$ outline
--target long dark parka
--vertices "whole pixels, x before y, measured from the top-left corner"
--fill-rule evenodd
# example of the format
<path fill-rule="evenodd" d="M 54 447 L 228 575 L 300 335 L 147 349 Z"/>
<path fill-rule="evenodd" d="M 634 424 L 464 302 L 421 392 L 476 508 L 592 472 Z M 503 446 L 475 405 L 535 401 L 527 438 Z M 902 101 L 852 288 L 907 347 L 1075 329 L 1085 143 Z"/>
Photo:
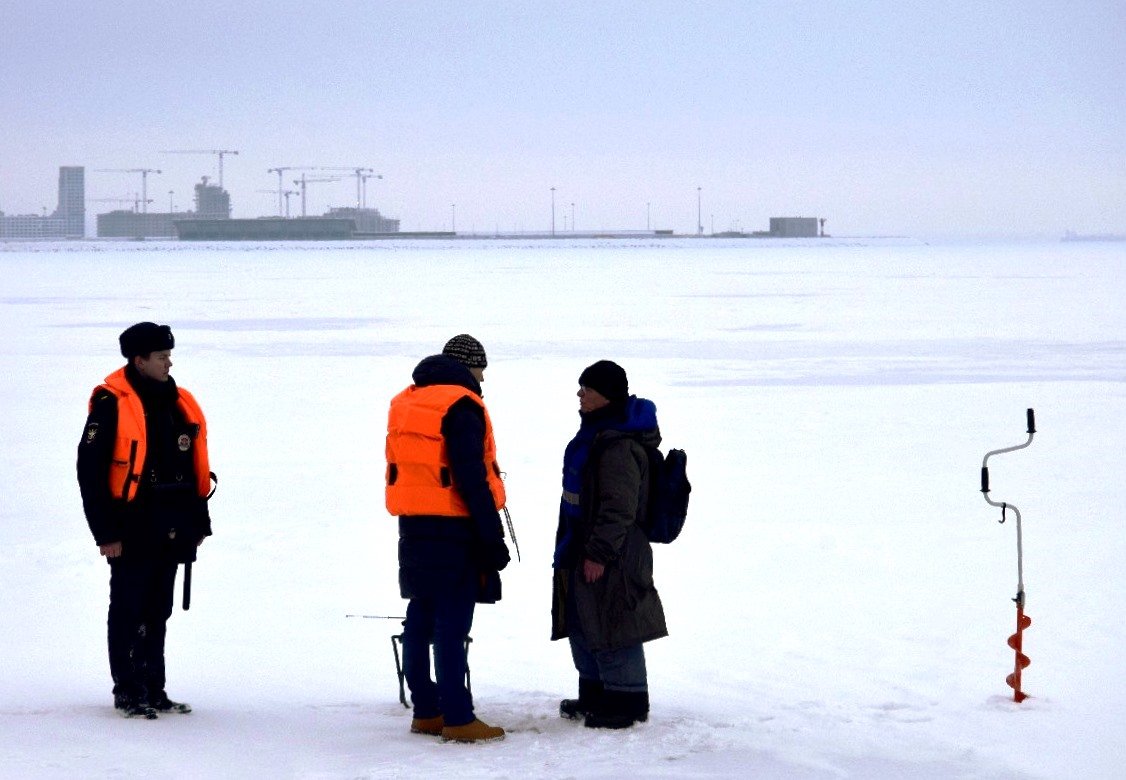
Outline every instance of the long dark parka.
<path fill-rule="evenodd" d="M 662 604 L 653 580 L 653 554 L 651 544 L 637 523 L 646 513 L 649 491 L 649 460 L 644 445 L 658 446 L 661 440 L 653 402 L 630 396 L 623 411 L 608 419 L 587 420 L 567 449 L 564 466 L 565 489 L 556 540 L 557 550 L 553 588 L 552 640 L 567 637 L 571 632 L 568 621 L 576 621 L 585 643 L 591 651 L 622 649 L 668 635 Z M 579 474 L 578 512 L 568 512 L 567 504 L 577 499 L 566 490 L 568 462 L 584 460 L 578 453 L 585 445 L 589 448 Z M 584 558 L 606 565 L 604 575 L 593 583 L 586 583 L 581 573 Z M 573 612 L 568 616 L 568 602 Z"/>

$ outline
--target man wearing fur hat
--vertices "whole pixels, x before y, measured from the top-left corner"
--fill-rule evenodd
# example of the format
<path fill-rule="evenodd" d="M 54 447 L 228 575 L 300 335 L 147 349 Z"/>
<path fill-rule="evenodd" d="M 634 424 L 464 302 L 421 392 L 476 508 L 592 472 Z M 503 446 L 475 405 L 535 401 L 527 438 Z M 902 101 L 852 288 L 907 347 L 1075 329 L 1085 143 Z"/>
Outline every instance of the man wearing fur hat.
<path fill-rule="evenodd" d="M 88 416 L 77 454 L 77 474 L 86 518 L 94 539 L 110 568 L 110 599 L 107 624 L 109 658 L 115 707 L 124 717 L 156 718 L 159 713 L 188 713 L 192 708 L 167 697 L 164 650 L 167 620 L 172 614 L 177 564 L 194 562 L 196 548 L 211 532 L 208 508 L 211 475 L 208 458 L 206 420 L 191 393 L 177 386 L 170 373 L 174 337 L 169 326 L 142 321 L 125 330 L 119 337 L 121 352 L 128 362 L 94 389 L 88 405 Z"/>
<path fill-rule="evenodd" d="M 510 562 L 499 513 L 506 503 L 492 425 L 482 398 L 481 384 L 488 361 L 483 347 L 475 338 L 463 333 L 449 340 L 441 353 L 423 359 L 413 371 L 413 383 L 391 400 L 386 443 L 386 509 L 399 517 L 399 577 L 401 596 L 409 600 L 402 639 L 403 669 L 415 712 L 410 731 L 459 742 L 476 742 L 504 738 L 504 730 L 477 720 L 465 680 L 467 667 L 465 643 L 471 629 L 475 604 L 496 602 L 500 597 L 499 572 Z M 434 650 L 435 680 L 430 677 L 430 644 Z"/>
<path fill-rule="evenodd" d="M 638 523 L 646 514 L 650 479 L 647 447 L 657 447 L 661 440 L 653 402 L 629 394 L 626 372 L 613 361 L 601 360 L 586 368 L 579 377 L 580 429 L 565 450 L 561 501 L 554 564 L 552 640 L 568 637 L 579 680 L 579 697 L 561 701 L 560 716 L 571 719 L 584 718 L 586 727 L 620 729 L 648 719 L 649 699 L 643 642 L 667 636 L 663 607 L 653 581 L 653 553 L 648 539 Z"/>

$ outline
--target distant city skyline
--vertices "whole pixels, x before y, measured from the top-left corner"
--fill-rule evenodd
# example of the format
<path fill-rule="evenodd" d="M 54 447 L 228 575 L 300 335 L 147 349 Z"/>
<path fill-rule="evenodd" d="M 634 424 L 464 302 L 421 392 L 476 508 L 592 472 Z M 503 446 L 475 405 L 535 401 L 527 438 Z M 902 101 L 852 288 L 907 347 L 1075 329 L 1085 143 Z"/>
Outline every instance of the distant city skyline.
<path fill-rule="evenodd" d="M 106 5 L 67 1 L 0 6 L 0 104 L 5 114 L 0 141 L 0 210 L 12 216 L 54 208 L 59 166 L 85 166 L 87 198 L 138 198 L 140 175 L 99 170 L 148 168 L 149 209 L 187 211 L 200 177 L 219 178 L 215 155 L 161 153 L 167 150 L 238 150 L 222 160 L 235 218 L 277 214 L 277 166 L 371 168 L 366 204 L 402 220 L 402 230 L 548 230 L 554 196 L 556 229 L 671 229 L 677 232 L 762 230 L 772 216 L 819 216 L 834 235 L 1061 235 L 1065 231 L 1126 233 L 1126 59 L 1120 53 L 1126 6 L 1117 0 L 1061 2 L 952 2 L 916 8 L 885 0 L 828 2 L 432 2 L 337 2 L 323 8 L 290 1 L 168 5 L 128 0 Z M 339 170 L 340 181 L 308 185 L 308 213 L 356 205 L 356 177 Z M 87 202 L 87 222 L 114 204 Z M 282 177 L 289 189 L 300 170 Z"/>

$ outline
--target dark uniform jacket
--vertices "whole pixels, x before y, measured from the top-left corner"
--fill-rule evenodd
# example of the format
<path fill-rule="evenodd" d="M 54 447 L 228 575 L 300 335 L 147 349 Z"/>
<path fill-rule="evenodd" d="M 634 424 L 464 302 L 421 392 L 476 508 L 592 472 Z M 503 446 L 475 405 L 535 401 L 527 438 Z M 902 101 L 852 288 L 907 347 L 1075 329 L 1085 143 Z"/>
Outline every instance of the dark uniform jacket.
<path fill-rule="evenodd" d="M 206 499 L 198 495 L 191 447 L 197 431 L 188 423 L 176 402 L 178 390 L 173 379 L 163 382 L 147 379 L 129 365 L 125 376 L 140 398 L 145 411 L 146 457 L 136 495 L 132 501 L 114 497 L 110 488 L 109 471 L 118 424 L 118 400 L 105 389 L 95 392 L 77 456 L 77 474 L 86 518 L 97 545 L 123 542 L 123 555 L 163 553 L 184 561 L 193 560 L 199 539 L 212 533 Z M 188 436 L 188 450 L 182 447 L 183 436 Z"/>

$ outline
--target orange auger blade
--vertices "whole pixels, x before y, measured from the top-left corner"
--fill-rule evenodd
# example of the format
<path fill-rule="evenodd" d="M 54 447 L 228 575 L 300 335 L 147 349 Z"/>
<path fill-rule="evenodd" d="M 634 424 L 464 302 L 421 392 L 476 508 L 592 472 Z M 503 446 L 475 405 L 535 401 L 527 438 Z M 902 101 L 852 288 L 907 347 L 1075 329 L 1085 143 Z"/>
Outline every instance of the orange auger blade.
<path fill-rule="evenodd" d="M 1031 661 L 1022 651 L 1023 641 L 1023 631 L 1031 625 L 1031 618 L 1024 614 L 1022 606 L 1017 606 L 1017 631 L 1008 638 L 1008 644 L 1015 652 L 1014 672 L 1006 677 L 1006 683 L 1014 689 L 1013 701 L 1019 703 L 1029 697 L 1021 690 L 1021 678 L 1022 670 L 1030 665 Z"/>

